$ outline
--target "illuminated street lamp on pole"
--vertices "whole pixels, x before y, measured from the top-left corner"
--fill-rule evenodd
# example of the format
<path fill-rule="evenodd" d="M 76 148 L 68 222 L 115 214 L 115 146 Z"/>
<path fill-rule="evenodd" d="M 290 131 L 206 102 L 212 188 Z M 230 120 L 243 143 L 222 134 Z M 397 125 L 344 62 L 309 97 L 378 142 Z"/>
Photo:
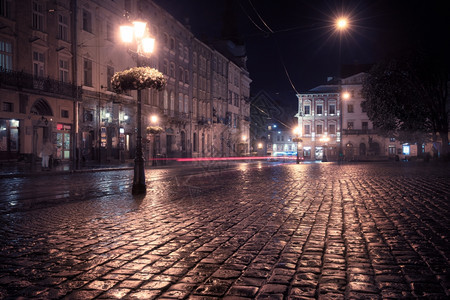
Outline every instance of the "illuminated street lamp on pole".
<path fill-rule="evenodd" d="M 349 21 L 347 17 L 341 17 L 335 20 L 335 31 L 337 31 L 339 35 L 339 51 L 338 74 L 338 78 L 339 82 L 338 91 L 339 103 L 340 117 L 339 115 L 340 123 L 340 131 L 339 152 L 339 156 L 338 160 L 341 160 L 343 153 L 342 141 L 343 135 L 343 115 L 342 92 L 342 81 L 340 71 L 341 66 L 342 46 L 342 35 L 348 30 L 349 26 Z"/>
<path fill-rule="evenodd" d="M 294 128 L 294 131 L 293 131 L 296 136 L 297 137 L 293 138 L 293 142 L 295 142 L 297 146 L 296 157 L 296 164 L 299 164 L 300 160 L 299 153 L 299 145 L 302 141 L 302 139 L 300 137 L 300 127 L 298 127 Z"/>
<path fill-rule="evenodd" d="M 152 53 L 153 51 L 155 40 L 146 36 L 146 22 L 135 21 L 132 26 L 120 26 L 120 31 L 123 42 L 131 45 L 134 42 L 136 46 L 136 51 L 130 50 L 129 51 L 134 59 L 135 58 L 137 63 L 137 67 L 141 67 L 143 64 L 143 59 L 145 54 Z M 141 194 L 146 193 L 145 173 L 143 152 L 142 145 L 142 112 L 141 89 L 137 89 L 137 125 L 136 148 L 134 171 L 134 176 L 132 190 L 132 194 Z"/>

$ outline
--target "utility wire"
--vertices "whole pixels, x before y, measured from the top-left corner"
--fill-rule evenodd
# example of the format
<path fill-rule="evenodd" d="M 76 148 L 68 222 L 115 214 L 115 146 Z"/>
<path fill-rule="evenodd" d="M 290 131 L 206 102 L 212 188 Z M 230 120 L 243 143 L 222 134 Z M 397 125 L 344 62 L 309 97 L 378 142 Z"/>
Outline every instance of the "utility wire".
<path fill-rule="evenodd" d="M 260 15 L 254 6 L 251 0 L 248 0 L 248 1 L 252 7 L 256 14 L 260 20 L 270 32 L 270 33 L 274 33 L 273 31 L 267 24 Z"/>
<path fill-rule="evenodd" d="M 268 34 L 268 32 L 264 30 L 257 24 L 256 23 L 250 16 L 247 12 L 242 5 L 240 1 L 238 1 L 238 3 L 240 7 L 249 20 L 250 20 L 255 27 L 265 34 Z"/>

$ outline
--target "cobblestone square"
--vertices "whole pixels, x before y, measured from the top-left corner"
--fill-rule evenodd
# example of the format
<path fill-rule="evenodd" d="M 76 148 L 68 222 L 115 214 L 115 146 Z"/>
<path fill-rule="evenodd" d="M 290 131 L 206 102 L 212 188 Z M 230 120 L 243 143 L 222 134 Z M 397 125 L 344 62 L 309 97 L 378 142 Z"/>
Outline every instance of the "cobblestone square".
<path fill-rule="evenodd" d="M 243 163 L 228 169 L 208 169 L 178 173 L 173 170 L 147 170 L 148 190 L 145 197 L 132 197 L 130 190 L 132 171 L 128 171 L 2 179 L 0 183 L 1 238 L 0 255 L 0 298 L 7 299 L 256 299 L 378 299 L 421 298 L 447 299 L 450 295 L 450 234 L 450 175 L 448 164 L 391 162 L 387 163 L 337 164 L 333 163 L 291 164 Z"/>

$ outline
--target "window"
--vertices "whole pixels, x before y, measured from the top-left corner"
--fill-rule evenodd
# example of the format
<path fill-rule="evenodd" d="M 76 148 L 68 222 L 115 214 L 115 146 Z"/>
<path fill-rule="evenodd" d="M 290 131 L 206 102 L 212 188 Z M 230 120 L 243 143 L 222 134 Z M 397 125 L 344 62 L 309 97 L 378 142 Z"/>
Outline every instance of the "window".
<path fill-rule="evenodd" d="M 43 6 L 42 4 L 37 2 L 38 1 L 33 1 L 32 23 L 32 25 L 33 29 L 41 31 L 43 31 L 44 27 L 43 29 L 44 21 Z"/>
<path fill-rule="evenodd" d="M 59 62 L 59 80 L 63 82 L 69 82 L 69 64 L 68 60 L 60 59 Z"/>
<path fill-rule="evenodd" d="M 113 42 L 114 40 L 114 26 L 109 22 L 107 22 L 106 25 L 106 39 L 109 41 Z"/>
<path fill-rule="evenodd" d="M 113 91 L 112 90 L 111 80 L 114 74 L 114 67 L 110 66 L 107 66 L 107 88 L 109 91 Z"/>
<path fill-rule="evenodd" d="M 175 102 L 174 104 L 175 98 L 174 93 L 172 90 L 170 93 L 170 110 L 173 111 L 175 110 Z"/>
<path fill-rule="evenodd" d="M 189 74 L 188 70 L 185 70 L 185 72 L 184 79 L 186 84 L 189 84 Z"/>
<path fill-rule="evenodd" d="M 163 45 L 166 47 L 168 47 L 169 42 L 169 38 L 167 33 L 164 33 L 163 36 Z"/>
<path fill-rule="evenodd" d="M 353 104 L 348 104 L 347 107 L 347 112 L 349 113 L 353 113 L 354 111 L 354 109 Z"/>
<path fill-rule="evenodd" d="M 336 125 L 334 124 L 329 124 L 329 134 L 336 134 Z"/>
<path fill-rule="evenodd" d="M 68 41 L 68 17 L 64 15 L 58 15 L 58 39 L 65 40 L 63 41 Z"/>
<path fill-rule="evenodd" d="M 304 108 L 304 115 L 310 115 L 310 105 L 305 105 Z"/>
<path fill-rule="evenodd" d="M 316 108 L 316 112 L 318 115 L 322 115 L 323 113 L 323 106 L 324 105 L 320 104 L 319 105 L 318 104 Z"/>
<path fill-rule="evenodd" d="M 92 20 L 91 13 L 85 9 L 83 9 L 83 18 L 82 20 L 83 30 L 88 32 L 92 32 Z"/>
<path fill-rule="evenodd" d="M 84 59 L 84 85 L 87 86 L 91 86 L 92 88 L 92 61 L 88 59 Z"/>
<path fill-rule="evenodd" d="M 8 18 L 11 18 L 11 0 L 0 0 L 0 16 Z"/>
<path fill-rule="evenodd" d="M 170 63 L 170 74 L 169 72 L 170 77 L 173 77 L 174 79 L 175 75 L 175 65 L 174 63 Z"/>
<path fill-rule="evenodd" d="M 329 114 L 332 115 L 336 114 L 336 105 L 334 104 L 330 104 L 329 107 Z"/>
<path fill-rule="evenodd" d="M 45 75 L 45 58 L 44 53 L 37 51 L 33 51 L 33 75 L 37 77 L 44 77 Z"/>
<path fill-rule="evenodd" d="M 3 105 L 2 110 L 5 112 L 14 112 L 14 110 L 13 103 L 9 102 L 3 102 Z"/>
<path fill-rule="evenodd" d="M 189 102 L 188 97 L 186 94 L 184 97 L 184 111 L 186 114 L 189 113 Z"/>
<path fill-rule="evenodd" d="M 167 75 L 169 74 L 168 71 L 168 62 L 169 61 L 165 60 L 163 62 L 163 66 L 162 70 L 163 68 L 163 73 Z"/>
<path fill-rule="evenodd" d="M 321 124 L 317 124 L 316 127 L 316 134 L 322 134 L 323 132 L 323 125 Z"/>
<path fill-rule="evenodd" d="M 1 68 L 5 70 L 12 70 L 12 44 L 8 42 L 2 41 L 0 41 L 0 68 Z"/>
<path fill-rule="evenodd" d="M 183 94 L 181 93 L 179 93 L 179 110 L 178 110 L 180 113 L 183 112 L 183 106 L 184 108 L 183 101 Z"/>
<path fill-rule="evenodd" d="M 195 51 L 193 54 L 193 66 L 197 66 L 197 54 Z"/>
<path fill-rule="evenodd" d="M 347 129 L 350 130 L 354 128 L 354 123 L 352 122 L 348 122 L 347 125 Z"/>
<path fill-rule="evenodd" d="M 175 40 L 172 36 L 170 39 L 169 49 L 174 51 L 175 49 Z"/>
<path fill-rule="evenodd" d="M 168 94 L 167 90 L 164 90 L 163 95 L 163 108 L 164 110 L 168 110 L 169 106 Z"/>
<path fill-rule="evenodd" d="M 179 78 L 178 78 L 180 82 L 183 82 L 184 80 L 184 71 L 182 67 L 179 67 Z"/>
<path fill-rule="evenodd" d="M 64 118 L 69 118 L 69 111 L 67 110 L 62 109 L 61 112 L 61 117 Z"/>
<path fill-rule="evenodd" d="M 304 125 L 304 134 L 307 135 L 311 134 L 311 129 L 309 124 L 305 124 L 307 125 Z"/>
<path fill-rule="evenodd" d="M 193 112 L 193 117 L 197 117 L 197 99 L 194 98 L 193 101 L 193 107 L 192 114 Z"/>
<path fill-rule="evenodd" d="M 94 114 L 93 111 L 87 110 L 85 110 L 84 115 L 84 122 L 92 122 L 94 118 L 93 119 Z"/>
<path fill-rule="evenodd" d="M 368 130 L 368 122 L 363 121 L 362 124 L 362 130 Z"/>

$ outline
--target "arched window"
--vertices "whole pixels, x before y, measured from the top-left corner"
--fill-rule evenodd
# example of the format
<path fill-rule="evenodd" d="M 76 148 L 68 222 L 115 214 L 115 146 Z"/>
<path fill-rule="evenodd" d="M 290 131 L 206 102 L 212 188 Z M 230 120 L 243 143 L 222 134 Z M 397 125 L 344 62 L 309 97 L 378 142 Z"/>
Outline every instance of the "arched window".
<path fill-rule="evenodd" d="M 187 95 L 184 95 L 184 111 L 185 113 L 189 113 L 189 100 Z"/>
<path fill-rule="evenodd" d="M 167 90 L 164 90 L 163 95 L 163 109 L 167 111 L 169 108 L 169 103 L 168 94 Z"/>

